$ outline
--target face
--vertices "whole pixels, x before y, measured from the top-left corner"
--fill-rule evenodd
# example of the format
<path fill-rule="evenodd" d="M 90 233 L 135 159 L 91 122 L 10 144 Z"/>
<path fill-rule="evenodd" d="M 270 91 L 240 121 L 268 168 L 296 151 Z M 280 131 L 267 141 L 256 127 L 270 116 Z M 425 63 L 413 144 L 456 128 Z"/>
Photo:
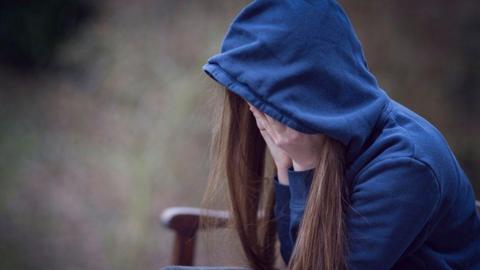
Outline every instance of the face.
<path fill-rule="evenodd" d="M 321 147 L 325 138 L 323 134 L 308 134 L 300 132 L 285 125 L 259 110 L 251 104 L 247 102 L 256 120 L 259 129 L 271 152 L 275 161 L 275 155 L 285 155 L 292 160 L 293 166 L 296 170 L 304 170 L 308 168 L 313 168 L 316 161 L 319 157 Z M 286 160 L 283 157 L 282 160 Z"/>

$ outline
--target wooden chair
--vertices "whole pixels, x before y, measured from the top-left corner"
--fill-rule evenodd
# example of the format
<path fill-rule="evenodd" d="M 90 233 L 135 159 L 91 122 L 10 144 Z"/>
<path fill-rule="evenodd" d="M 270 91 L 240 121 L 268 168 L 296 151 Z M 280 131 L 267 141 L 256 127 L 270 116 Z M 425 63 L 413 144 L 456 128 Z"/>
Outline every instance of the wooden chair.
<path fill-rule="evenodd" d="M 173 265 L 192 266 L 195 254 L 195 246 L 197 233 L 199 230 L 199 221 L 201 216 L 207 219 L 209 223 L 212 222 L 214 228 L 223 228 L 227 226 L 229 215 L 228 211 L 214 210 L 208 210 L 199 208 L 185 207 L 171 207 L 164 210 L 161 215 L 161 221 L 164 226 L 174 231 L 175 233 L 175 238 L 172 255 L 171 264 Z"/>
<path fill-rule="evenodd" d="M 228 211 L 212 210 L 208 210 L 208 212 L 199 208 L 183 207 L 172 207 L 164 210 L 161 215 L 161 221 L 164 226 L 174 231 L 175 233 L 175 240 L 172 255 L 171 264 L 176 265 L 191 266 L 193 265 L 196 237 L 199 227 L 199 222 L 200 216 L 204 216 L 215 223 L 214 228 L 223 228 L 227 224 L 229 216 Z M 480 201 L 475 201 L 477 212 L 480 216 Z"/>

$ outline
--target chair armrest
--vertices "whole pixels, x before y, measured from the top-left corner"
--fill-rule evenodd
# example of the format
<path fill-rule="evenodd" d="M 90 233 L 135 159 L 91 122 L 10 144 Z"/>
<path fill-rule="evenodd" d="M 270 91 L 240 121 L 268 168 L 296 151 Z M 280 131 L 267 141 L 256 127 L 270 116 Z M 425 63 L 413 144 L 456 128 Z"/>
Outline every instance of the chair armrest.
<path fill-rule="evenodd" d="M 200 218 L 204 219 L 215 228 L 224 228 L 228 223 L 229 219 L 229 215 L 228 211 L 216 210 L 188 207 L 171 207 L 162 211 L 160 219 L 163 226 L 172 230 L 175 231 L 175 240 L 173 248 L 171 264 L 176 265 L 185 265 L 189 266 L 193 265 L 196 235 L 198 230 L 201 229 L 199 225 Z"/>
<path fill-rule="evenodd" d="M 197 231 L 199 228 L 199 222 L 200 218 L 203 218 L 209 222 L 212 222 L 214 228 L 222 228 L 226 226 L 229 219 L 229 215 L 228 211 L 222 210 L 214 210 L 190 207 L 170 207 L 163 210 L 160 218 L 163 226 L 167 228 L 171 229 L 182 235 L 187 236 L 191 236 L 193 231 Z"/>

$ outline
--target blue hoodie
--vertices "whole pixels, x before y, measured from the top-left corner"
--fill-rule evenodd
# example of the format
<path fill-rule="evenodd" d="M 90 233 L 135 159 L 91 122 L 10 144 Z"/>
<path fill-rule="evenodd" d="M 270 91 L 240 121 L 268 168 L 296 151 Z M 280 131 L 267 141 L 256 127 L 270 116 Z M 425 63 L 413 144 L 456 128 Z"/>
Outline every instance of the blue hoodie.
<path fill-rule="evenodd" d="M 340 141 L 346 148 L 345 184 L 351 188 L 350 206 L 345 217 L 347 232 L 347 261 L 349 269 L 480 269 L 480 219 L 475 210 L 474 194 L 468 180 L 441 133 L 428 121 L 392 99 L 379 86 L 374 76 L 368 69 L 360 43 L 348 18 L 340 6 L 332 0 L 257 0 L 244 7 L 231 24 L 221 46 L 221 52 L 209 58 L 203 69 L 209 76 L 273 118 L 290 127 L 304 133 L 322 133 Z M 289 170 L 290 186 L 282 186 L 275 180 L 277 226 L 283 260 L 288 263 L 310 187 L 311 171 L 296 172 Z"/>

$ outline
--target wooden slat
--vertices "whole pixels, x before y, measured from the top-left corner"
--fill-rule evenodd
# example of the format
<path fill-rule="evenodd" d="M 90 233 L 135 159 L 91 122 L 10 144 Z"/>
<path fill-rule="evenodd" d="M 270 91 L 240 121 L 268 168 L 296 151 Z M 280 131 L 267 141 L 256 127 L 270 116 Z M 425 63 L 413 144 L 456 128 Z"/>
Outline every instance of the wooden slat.
<path fill-rule="evenodd" d="M 163 211 L 160 218 L 163 225 L 175 232 L 175 242 L 173 247 L 171 263 L 177 265 L 192 266 L 194 262 L 195 250 L 195 246 L 199 224 L 200 217 L 204 217 L 210 222 L 212 222 L 214 228 L 221 228 L 227 225 L 229 216 L 228 211 L 216 210 L 210 210 L 198 208 L 186 207 L 170 207 Z"/>

